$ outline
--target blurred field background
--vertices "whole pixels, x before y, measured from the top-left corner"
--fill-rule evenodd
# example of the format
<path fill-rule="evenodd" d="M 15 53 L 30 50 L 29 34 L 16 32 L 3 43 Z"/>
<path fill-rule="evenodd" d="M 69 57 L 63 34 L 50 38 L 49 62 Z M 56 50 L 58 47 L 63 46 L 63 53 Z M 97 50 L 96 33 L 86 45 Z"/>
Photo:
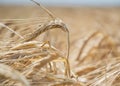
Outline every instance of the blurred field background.
<path fill-rule="evenodd" d="M 78 77 L 86 74 L 95 70 L 100 67 L 101 67 L 108 64 L 109 67 L 110 61 L 112 65 L 112 59 L 118 59 L 118 63 L 115 64 L 119 64 L 120 48 L 120 4 L 119 0 L 109 0 L 98 2 L 94 0 L 90 2 L 90 0 L 88 0 L 88 3 L 82 2 L 77 3 L 77 0 L 75 4 L 73 0 L 68 1 L 68 5 L 66 0 L 65 4 L 63 0 L 63 2 L 58 2 L 53 0 L 52 2 L 48 1 L 49 2 L 44 6 L 48 9 L 57 17 L 61 19 L 62 19 L 69 29 L 70 33 L 70 43 L 71 47 L 70 52 L 70 62 L 71 70 L 77 75 L 78 73 Z M 48 17 L 47 13 L 40 9 L 38 6 L 34 5 L 30 5 L 26 4 L 28 2 L 22 2 L 21 0 L 21 4 L 15 4 L 18 2 L 14 2 L 14 0 L 11 1 L 15 3 L 9 4 L 10 0 L 6 0 L 2 2 L 0 2 L 0 20 L 5 19 L 15 19 L 34 18 L 43 16 L 44 17 Z M 102 81 L 100 82 L 95 81 L 94 82 L 93 77 L 88 78 L 88 82 L 90 78 L 93 82 L 91 81 L 87 83 L 87 79 L 85 79 L 79 78 L 80 82 L 87 84 L 82 86 L 107 86 L 111 85 L 112 86 L 119 86 L 120 76 L 119 71 L 120 71 L 119 69 L 114 69 L 119 72 L 116 74 L 119 74 L 111 80 L 110 77 L 108 77 L 108 79 L 105 83 L 104 79 L 102 84 Z M 88 45 L 86 46 L 82 56 L 81 57 L 85 58 L 80 61 L 76 61 L 77 58 L 81 48 L 84 44 L 85 40 L 86 40 L 94 33 L 98 31 L 101 34 L 94 38 L 90 41 L 91 43 L 88 42 Z M 96 47 L 95 45 L 99 44 L 99 38 L 101 41 L 102 34 L 101 36 L 102 33 L 110 37 L 110 40 L 106 38 L 102 46 L 96 48 L 99 50 L 97 52 L 92 51 L 92 55 L 87 57 L 85 57 L 84 53 L 85 51 L 85 55 L 89 50 L 93 50 L 89 47 Z M 104 56 L 108 52 L 104 51 L 105 50 L 109 50 L 109 49 L 113 48 L 114 46 L 113 52 L 109 55 L 111 56 Z M 59 36 L 63 38 L 62 34 L 59 34 L 59 31 L 57 31 L 57 36 Z M 106 85 L 106 82 L 108 83 L 111 81 L 114 83 L 108 85 Z M 108 68 L 108 75 L 111 70 L 113 70 Z M 93 67 L 96 63 L 97 65 L 98 66 L 94 67 Z M 100 50 L 97 48 L 101 48 L 104 50 Z M 103 77 L 107 77 L 103 73 Z M 107 62 L 105 58 L 102 57 L 107 57 Z M 83 85 L 78 84 L 76 85 L 81 86 Z M 87 66 L 92 65 L 90 68 Z M 0 32 L 1 34 L 5 34 L 2 32 Z M 58 5 L 54 4 L 56 2 Z M 111 76 L 111 78 L 116 75 Z M 101 79 L 97 78 L 99 79 L 98 80 L 103 80 Z M 44 5 L 47 1 L 45 1 Z M 94 75 L 97 76 L 97 74 Z M 117 84 L 115 84 L 116 81 Z M 112 38 L 112 43 L 111 41 Z M 60 45 L 59 43 L 58 46 Z M 73 68 L 76 67 L 75 69 Z"/>
<path fill-rule="evenodd" d="M 53 1 L 55 0 L 50 1 L 44 0 L 46 1 L 41 1 L 49 10 L 53 12 L 56 16 L 60 18 L 67 24 L 71 31 L 71 35 L 74 31 L 80 30 L 79 33 L 79 34 L 85 32 L 84 30 L 90 30 L 99 29 L 105 31 L 109 34 L 116 36 L 117 36 L 118 39 L 120 39 L 118 35 L 119 35 L 119 28 L 120 16 L 120 11 L 119 4 L 120 4 L 119 0 L 115 0 L 99 1 L 92 0 L 84 1 L 71 1 Z M 42 15 L 38 12 L 37 14 L 37 12 L 39 9 L 40 8 L 31 3 L 30 2 L 29 0 L 23 1 L 18 0 L 14 1 L 14 0 L 11 1 L 7 0 L 3 0 L 5 1 L 0 1 L 1 5 L 0 6 L 0 18 L 4 19 L 5 18 L 23 18 L 32 17 L 36 17 Z M 21 14 L 25 12 L 25 14 L 23 15 Z M 117 34 L 112 34 L 115 32 Z M 30 6 L 31 4 L 33 6 Z M 28 5 L 29 3 L 30 5 Z M 38 1 L 39 3 L 39 0 Z"/>
<path fill-rule="evenodd" d="M 70 34 L 75 37 L 77 38 L 72 40 L 80 39 L 87 35 L 95 31 L 96 30 L 100 30 L 104 31 L 109 34 L 113 37 L 118 41 L 120 40 L 119 28 L 120 24 L 120 8 L 118 7 L 78 7 L 74 8 L 68 7 L 54 7 L 50 6 L 52 7 L 46 7 L 55 14 L 55 16 L 56 16 L 60 18 L 66 23 L 70 30 Z M 2 19 L 23 18 L 28 18 L 32 17 L 32 18 L 41 16 L 40 10 L 39 7 L 35 6 L 31 7 L 32 6 L 23 6 L 25 7 L 17 6 L 1 6 L 0 9 L 0 18 Z M 85 30 L 89 30 L 88 32 Z M 84 34 L 84 36 L 81 35 Z M 23 14 L 24 13 L 26 14 Z"/>

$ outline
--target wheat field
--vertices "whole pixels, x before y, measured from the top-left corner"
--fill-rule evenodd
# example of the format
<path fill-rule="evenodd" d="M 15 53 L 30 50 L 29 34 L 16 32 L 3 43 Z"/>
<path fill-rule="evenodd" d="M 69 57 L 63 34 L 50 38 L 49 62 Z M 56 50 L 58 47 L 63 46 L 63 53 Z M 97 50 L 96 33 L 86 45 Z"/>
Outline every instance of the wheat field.
<path fill-rule="evenodd" d="M 120 44 L 120 8 L 107 8 L 81 7 L 77 8 L 67 7 L 45 7 L 47 8 L 34 6 L 33 7 L 27 6 L 22 7 L 20 6 L 0 6 L 0 86 L 120 86 Z"/>

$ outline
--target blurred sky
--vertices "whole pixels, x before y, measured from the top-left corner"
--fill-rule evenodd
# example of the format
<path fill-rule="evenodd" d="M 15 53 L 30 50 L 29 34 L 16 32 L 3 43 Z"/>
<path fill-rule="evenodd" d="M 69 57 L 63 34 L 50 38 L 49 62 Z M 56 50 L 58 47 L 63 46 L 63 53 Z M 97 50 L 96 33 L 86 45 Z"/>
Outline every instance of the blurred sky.
<path fill-rule="evenodd" d="M 34 1 L 40 2 L 45 5 L 49 5 L 64 6 L 120 6 L 120 0 L 36 0 Z M 0 0 L 0 4 L 4 5 L 5 4 L 19 4 L 17 5 L 22 4 L 26 4 L 31 5 L 32 4 L 30 0 Z"/>

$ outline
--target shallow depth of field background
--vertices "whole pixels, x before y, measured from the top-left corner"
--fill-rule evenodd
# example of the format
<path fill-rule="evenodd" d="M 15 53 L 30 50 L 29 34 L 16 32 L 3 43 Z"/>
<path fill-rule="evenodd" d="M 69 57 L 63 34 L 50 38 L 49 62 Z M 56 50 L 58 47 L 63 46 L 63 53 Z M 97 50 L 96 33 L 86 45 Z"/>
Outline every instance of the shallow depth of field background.
<path fill-rule="evenodd" d="M 95 31 L 94 29 L 101 30 L 107 32 L 107 33 L 112 35 L 117 36 L 118 39 L 120 39 L 119 33 L 120 21 L 120 0 L 35 0 L 38 2 L 47 7 L 49 7 L 47 8 L 55 14 L 55 16 L 56 16 L 62 19 L 68 26 L 70 28 L 71 34 L 79 38 L 81 38 L 82 35 L 80 35 L 80 33 L 84 33 L 85 35 L 90 33 L 91 30 L 92 33 L 92 30 Z M 39 6 L 38 8 L 34 3 L 29 0 L 0 0 L 0 18 L 4 19 L 5 18 L 27 18 L 29 14 L 29 17 L 39 16 L 42 14 L 37 13 L 36 9 L 39 10 Z M 35 10 L 31 10 L 32 7 Z M 76 32 L 79 32 L 77 35 Z M 26 11 L 25 13 L 23 12 Z M 86 31 L 88 31 L 89 29 L 89 32 Z M 79 35 L 81 36 L 77 36 L 78 35 Z M 117 34 L 114 34 L 115 33 Z"/>

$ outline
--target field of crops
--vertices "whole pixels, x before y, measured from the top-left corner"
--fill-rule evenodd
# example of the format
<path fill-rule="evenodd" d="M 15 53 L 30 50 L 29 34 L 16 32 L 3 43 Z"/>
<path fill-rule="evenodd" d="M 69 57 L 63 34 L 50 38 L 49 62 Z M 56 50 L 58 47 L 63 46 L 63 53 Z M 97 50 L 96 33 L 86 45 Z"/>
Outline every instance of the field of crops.
<path fill-rule="evenodd" d="M 98 8 L 90 7 L 92 8 L 86 7 L 75 8 L 65 7 L 47 7 L 47 9 L 43 7 L 39 7 L 35 6 L 36 7 L 24 6 L 25 7 L 17 6 L 0 6 L 0 86 L 120 86 L 120 8 Z"/>

